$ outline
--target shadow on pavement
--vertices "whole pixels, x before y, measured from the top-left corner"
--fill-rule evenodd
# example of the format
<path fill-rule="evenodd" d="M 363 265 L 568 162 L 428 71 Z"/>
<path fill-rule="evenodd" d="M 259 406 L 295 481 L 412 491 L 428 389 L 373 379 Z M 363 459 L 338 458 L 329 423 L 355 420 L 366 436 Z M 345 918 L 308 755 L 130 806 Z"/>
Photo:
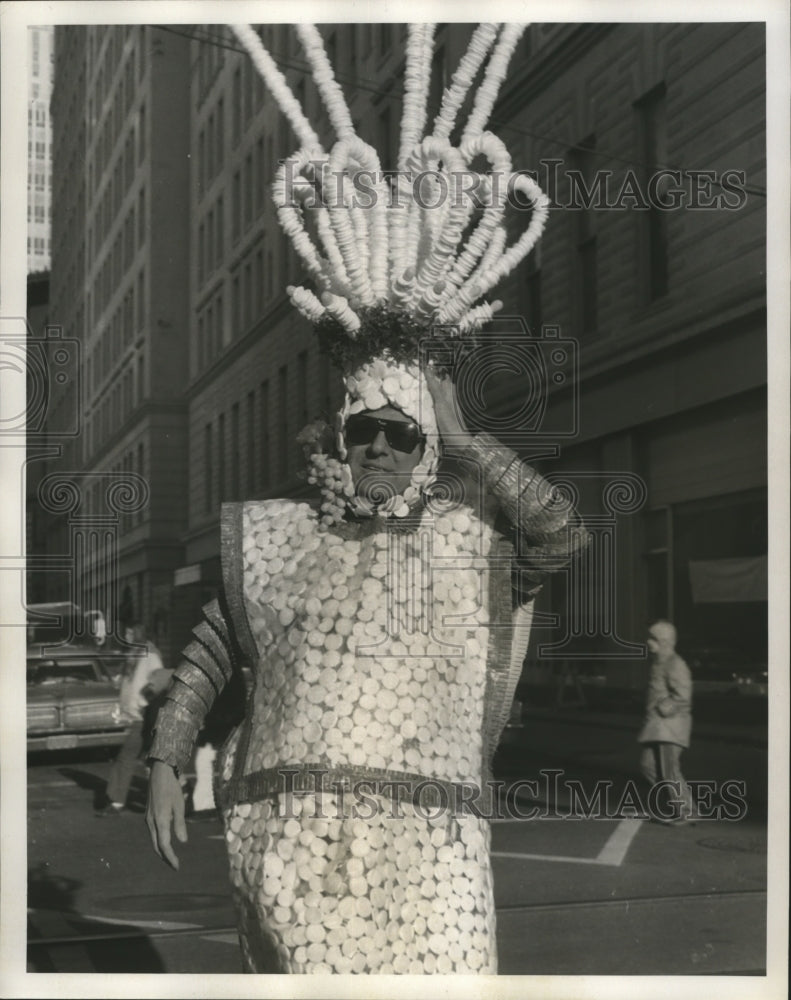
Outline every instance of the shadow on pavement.
<path fill-rule="evenodd" d="M 27 972 L 61 972 L 156 973 L 165 971 L 161 957 L 145 932 L 135 925 L 110 923 L 86 919 L 75 909 L 75 896 L 82 884 L 77 880 L 51 872 L 45 862 L 28 872 L 28 917 Z"/>

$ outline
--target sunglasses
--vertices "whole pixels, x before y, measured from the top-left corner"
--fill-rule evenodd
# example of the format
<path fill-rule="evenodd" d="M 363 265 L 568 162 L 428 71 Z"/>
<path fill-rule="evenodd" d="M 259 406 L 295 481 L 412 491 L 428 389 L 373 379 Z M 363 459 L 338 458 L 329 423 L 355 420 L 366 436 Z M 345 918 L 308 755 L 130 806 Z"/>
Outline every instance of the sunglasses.
<path fill-rule="evenodd" d="M 362 414 L 357 414 L 348 418 L 344 430 L 344 434 L 347 445 L 366 445 L 372 443 L 380 431 L 384 432 L 387 443 L 394 450 L 406 453 L 412 452 L 418 445 L 425 442 L 425 437 L 416 423 L 412 422 L 404 422 L 382 419 Z"/>

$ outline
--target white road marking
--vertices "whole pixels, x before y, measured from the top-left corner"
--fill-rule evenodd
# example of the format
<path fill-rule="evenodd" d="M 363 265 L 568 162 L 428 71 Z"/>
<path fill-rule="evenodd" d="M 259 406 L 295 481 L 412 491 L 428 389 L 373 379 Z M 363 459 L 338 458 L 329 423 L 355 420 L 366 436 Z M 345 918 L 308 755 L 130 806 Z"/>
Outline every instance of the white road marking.
<path fill-rule="evenodd" d="M 69 786 L 76 787 L 76 784 L 74 780 L 63 779 L 59 780 L 51 781 L 32 782 L 29 786 L 29 791 L 34 791 L 40 788 L 59 787 Z"/>
<path fill-rule="evenodd" d="M 548 855 L 516 852 L 505 852 L 493 851 L 490 856 L 494 857 L 520 859 L 525 859 L 554 862 L 589 864 L 600 864 L 601 862 L 596 858 Z"/>
<path fill-rule="evenodd" d="M 510 852 L 494 851 L 490 853 L 492 857 L 536 860 L 554 862 L 587 864 L 611 866 L 621 866 L 631 843 L 642 824 L 642 820 L 638 819 L 626 818 L 621 820 L 599 853 L 595 858 L 548 855 L 523 852 Z"/>
<path fill-rule="evenodd" d="M 625 857 L 629 847 L 643 821 L 635 818 L 624 818 L 619 823 L 602 849 L 598 856 L 597 861 L 601 864 L 620 866 Z"/>

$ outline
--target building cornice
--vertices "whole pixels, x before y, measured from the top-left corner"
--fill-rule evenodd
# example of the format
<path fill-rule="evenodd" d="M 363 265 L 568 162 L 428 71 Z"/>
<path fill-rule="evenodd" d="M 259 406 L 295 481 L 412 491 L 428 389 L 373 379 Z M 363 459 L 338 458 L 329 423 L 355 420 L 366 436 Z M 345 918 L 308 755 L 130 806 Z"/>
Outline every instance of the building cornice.
<path fill-rule="evenodd" d="M 88 472 L 101 468 L 103 462 L 123 440 L 128 435 L 136 429 L 142 429 L 145 422 L 156 416 L 181 416 L 186 422 L 186 403 L 183 397 L 173 402 L 165 401 L 147 401 L 134 408 L 132 412 L 119 427 L 90 458 L 85 467 Z"/>

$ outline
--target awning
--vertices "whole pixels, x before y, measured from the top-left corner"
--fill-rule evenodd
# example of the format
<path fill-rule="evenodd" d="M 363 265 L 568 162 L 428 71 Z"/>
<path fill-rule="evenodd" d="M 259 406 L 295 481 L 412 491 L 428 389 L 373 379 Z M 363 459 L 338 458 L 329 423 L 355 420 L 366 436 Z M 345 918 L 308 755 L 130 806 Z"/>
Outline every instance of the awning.
<path fill-rule="evenodd" d="M 768 560 L 765 556 L 695 561 L 688 562 L 693 603 L 724 603 L 768 601 Z"/>

